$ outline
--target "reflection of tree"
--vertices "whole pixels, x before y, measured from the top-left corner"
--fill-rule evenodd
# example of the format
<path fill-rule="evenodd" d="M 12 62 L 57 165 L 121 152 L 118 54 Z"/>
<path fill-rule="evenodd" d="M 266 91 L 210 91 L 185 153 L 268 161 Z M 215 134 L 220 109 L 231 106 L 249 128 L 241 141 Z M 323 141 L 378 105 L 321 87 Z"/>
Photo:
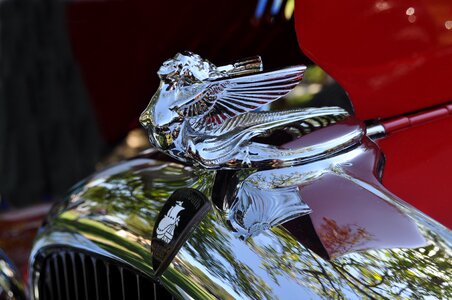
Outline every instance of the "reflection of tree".
<path fill-rule="evenodd" d="M 200 181 L 193 177 L 191 172 L 185 170 L 182 165 L 170 164 L 161 166 L 157 165 L 146 164 L 139 167 L 129 168 L 125 171 L 95 179 L 74 192 L 68 206 L 73 205 L 73 209 L 65 211 L 55 222 L 54 226 L 60 226 L 65 229 L 69 229 L 84 235 L 112 254 L 116 254 L 139 266 L 143 271 L 149 268 L 150 254 L 150 243 L 154 222 L 161 207 L 172 193 L 179 188 L 199 185 Z"/>
<path fill-rule="evenodd" d="M 230 232 L 226 232 L 224 225 L 216 223 L 211 214 L 203 221 L 197 229 L 198 233 L 193 235 L 185 249 L 199 262 L 205 266 L 208 272 L 227 282 L 233 283 L 232 288 L 240 295 L 246 295 L 253 299 L 272 299 L 270 287 L 260 278 L 256 274 L 246 263 L 240 261 L 240 257 L 236 257 L 230 239 Z"/>
<path fill-rule="evenodd" d="M 262 265 L 274 281 L 279 284 L 279 280 L 287 279 L 294 280 L 301 286 L 305 286 L 317 294 L 327 298 L 343 298 L 343 294 L 341 290 L 341 286 L 336 284 L 334 277 L 334 272 L 324 263 L 325 261 L 300 244 L 284 231 L 277 228 L 271 230 L 277 234 L 264 233 L 269 240 L 263 247 L 250 240 L 250 245 L 256 253 L 262 257 Z"/>
<path fill-rule="evenodd" d="M 298 186 L 309 183 L 319 178 L 325 171 L 311 171 L 309 172 L 305 171 L 303 172 L 299 171 L 297 167 L 292 167 L 289 172 L 285 173 L 281 173 L 281 169 L 273 170 L 260 171 L 253 174 L 245 178 L 242 177 L 249 173 L 242 171 L 239 172 L 238 179 L 242 178 L 248 182 L 261 189 L 274 189 L 284 187 Z"/>
<path fill-rule="evenodd" d="M 446 249 L 435 246 L 438 242 L 438 237 L 430 231 L 426 231 L 426 237 L 430 238 L 430 245 L 422 248 L 414 249 L 395 249 L 377 250 L 348 254 L 331 261 L 323 260 L 293 239 L 283 230 L 275 228 L 272 234 L 267 234 L 271 241 L 264 246 L 260 246 L 252 242 L 250 244 L 254 251 L 261 256 L 263 260 L 262 265 L 276 282 L 283 277 L 294 280 L 308 287 L 322 297 L 331 298 L 348 298 L 352 297 L 422 299 L 426 297 L 432 297 L 436 299 L 452 299 L 451 281 L 452 259 Z"/>
<path fill-rule="evenodd" d="M 286 281 L 296 282 L 300 287 L 305 286 L 308 294 L 313 292 L 326 299 L 348 298 L 398 298 L 421 299 L 429 296 L 439 299 L 450 299 L 452 295 L 452 288 L 448 285 L 452 279 L 450 272 L 452 268 L 451 254 L 446 252 L 448 248 L 440 238 L 431 231 L 422 227 L 425 238 L 431 242 L 428 247 L 413 249 L 389 249 L 373 250 L 357 253 L 350 253 L 329 261 L 323 259 L 301 244 L 283 229 L 275 226 L 271 231 L 266 231 L 257 237 L 249 238 L 246 243 L 240 241 L 221 223 L 217 221 L 222 219 L 213 212 L 206 217 L 183 248 L 214 277 L 229 283 L 238 295 L 255 299 L 274 298 L 272 287 Z M 330 220 L 326 220 L 330 231 L 325 233 L 333 245 L 335 239 L 344 243 L 337 250 L 344 250 L 372 237 L 360 227 L 340 228 Z M 254 266 L 243 260 L 240 250 L 242 246 L 253 251 L 260 262 L 260 267 L 268 274 L 261 278 Z M 272 278 L 273 282 L 264 281 Z"/>
<path fill-rule="evenodd" d="M 191 295 L 204 295 L 203 293 L 226 296 L 229 290 L 209 291 L 216 281 L 206 279 L 206 274 L 228 283 L 237 295 L 257 299 L 269 299 L 275 297 L 272 287 L 281 286 L 284 281 L 295 282 L 308 293 L 315 293 L 324 298 L 399 298 L 420 299 L 428 297 L 439 299 L 452 299 L 452 269 L 451 254 L 448 247 L 442 239 L 426 228 L 420 227 L 428 242 L 428 246 L 416 249 L 386 249 L 347 254 L 330 261 L 324 260 L 304 246 L 282 227 L 276 227 L 244 242 L 239 240 L 220 220 L 225 220 L 215 211 L 210 211 L 183 246 L 183 251 L 197 262 L 188 267 L 186 260 L 175 261 L 164 275 L 177 277 L 177 271 L 190 269 L 192 278 L 186 280 L 187 289 L 191 289 Z M 213 181 L 210 173 L 195 175 L 179 166 L 167 165 L 156 172 L 152 170 L 129 171 L 106 177 L 86 186 L 73 197 L 74 209 L 64 212 L 58 220 L 64 227 L 86 235 L 112 254 L 118 254 L 145 272 L 149 266 L 149 246 L 153 223 L 160 208 L 172 192 L 182 187 L 194 187 L 208 194 Z M 366 238 L 366 233 L 337 227 L 332 236 L 352 244 Z M 240 250 L 248 251 L 259 264 L 257 267 L 246 261 Z M 123 228 L 126 235 L 118 234 Z M 196 269 L 201 264 L 205 269 Z M 330 222 L 331 228 L 336 224 Z M 263 271 L 266 275 L 261 277 Z"/>
<path fill-rule="evenodd" d="M 95 185 L 86 187 L 77 197 L 86 201 L 76 209 L 82 217 L 86 217 L 85 212 L 94 216 L 99 215 L 113 216 L 119 219 L 126 224 L 128 229 L 136 233 L 146 235 L 152 232 L 153 220 L 155 220 L 159 211 L 157 208 L 162 207 L 164 203 L 172 193 L 172 192 L 179 188 L 195 185 L 197 181 L 187 176 L 188 172 L 184 172 L 181 166 L 176 165 L 172 166 L 170 165 L 161 169 L 157 178 L 156 172 L 146 172 L 146 170 L 139 172 L 129 171 L 113 175 L 106 178 Z M 119 225 L 122 222 L 114 222 Z"/>
<path fill-rule="evenodd" d="M 339 226 L 335 220 L 324 217 L 319 229 L 318 234 L 324 246 L 328 252 L 331 258 L 335 258 L 348 252 L 356 248 L 363 243 L 372 239 L 372 235 L 368 233 L 366 229 L 358 225 L 350 224 Z"/>

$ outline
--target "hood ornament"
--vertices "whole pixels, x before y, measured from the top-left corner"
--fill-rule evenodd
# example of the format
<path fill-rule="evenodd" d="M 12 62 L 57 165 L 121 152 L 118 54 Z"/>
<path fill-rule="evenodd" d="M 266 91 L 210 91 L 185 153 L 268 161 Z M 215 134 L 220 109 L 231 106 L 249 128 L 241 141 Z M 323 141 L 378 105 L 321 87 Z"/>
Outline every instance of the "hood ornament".
<path fill-rule="evenodd" d="M 228 192 L 224 199 L 230 225 L 239 236 L 247 238 L 270 228 L 311 212 L 309 207 L 300 197 L 300 186 L 318 176 L 322 172 L 303 173 L 304 166 L 314 161 L 325 161 L 360 143 L 365 132 L 361 126 L 351 126 L 349 130 L 333 130 L 327 137 L 314 131 L 336 123 L 341 128 L 347 125 L 339 125 L 350 115 L 340 107 L 307 108 L 274 112 L 256 111 L 264 106 L 289 93 L 303 78 L 305 66 L 295 66 L 263 73 L 261 57 L 247 58 L 229 65 L 219 67 L 191 52 L 183 52 L 164 62 L 159 70 L 160 86 L 140 118 L 141 124 L 148 130 L 150 142 L 158 149 L 179 160 L 205 169 L 224 170 L 235 170 L 237 182 L 227 187 Z M 256 141 L 281 129 L 297 138 L 291 143 L 278 146 L 261 143 Z"/>
<path fill-rule="evenodd" d="M 381 185 L 380 177 L 384 159 L 378 146 L 367 137 L 365 124 L 355 120 L 344 110 L 338 107 L 307 108 L 274 112 L 256 111 L 290 92 L 303 78 L 305 66 L 296 66 L 269 72 L 262 72 L 262 62 L 259 56 L 246 59 L 219 68 L 196 54 L 184 52 L 165 62 L 158 72 L 161 81 L 160 85 L 140 119 L 141 124 L 148 130 L 151 143 L 160 150 L 177 159 L 203 168 L 218 170 L 211 200 L 217 207 L 226 211 L 229 225 L 241 238 L 246 239 L 270 228 L 309 213 L 315 223 L 320 212 L 312 211 L 303 198 L 313 205 L 320 201 L 318 197 L 328 198 L 344 194 L 342 189 L 346 187 L 351 191 L 345 196 L 354 200 L 362 197 L 392 202 L 398 199 Z M 257 141 L 281 129 L 293 135 L 293 141 L 278 146 L 261 143 Z M 327 184 L 335 180 L 341 181 L 341 185 Z M 170 221 L 169 225 L 176 225 L 176 221 Z M 159 234 L 164 231 L 159 225 Z M 334 225 L 337 220 L 329 220 Z"/>
<path fill-rule="evenodd" d="M 270 133 L 276 129 L 281 129 L 292 124 L 297 124 L 301 128 L 322 127 L 348 117 L 348 112 L 337 107 L 309 108 L 276 112 L 256 112 L 256 110 L 289 93 L 300 81 L 303 77 L 305 66 L 295 66 L 269 72 L 262 72 L 262 60 L 258 57 L 248 58 L 229 65 L 219 67 L 191 52 L 183 52 L 164 62 L 158 72 L 161 81 L 158 89 L 140 118 L 141 124 L 148 130 L 150 141 L 156 148 L 179 160 L 209 169 L 273 168 L 299 164 L 342 148 L 343 145 L 323 145 L 294 149 L 282 148 L 256 142 L 252 139 Z"/>

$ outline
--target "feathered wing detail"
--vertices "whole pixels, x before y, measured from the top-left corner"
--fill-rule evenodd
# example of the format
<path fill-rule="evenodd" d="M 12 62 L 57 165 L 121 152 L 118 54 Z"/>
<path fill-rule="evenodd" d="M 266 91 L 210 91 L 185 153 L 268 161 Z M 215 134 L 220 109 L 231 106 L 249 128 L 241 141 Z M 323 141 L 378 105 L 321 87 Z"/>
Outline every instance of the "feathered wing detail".
<path fill-rule="evenodd" d="M 251 127 L 253 131 L 258 131 L 261 124 L 266 130 L 274 127 L 285 126 L 291 123 L 296 123 L 299 128 L 301 133 L 306 134 L 318 128 L 326 127 L 349 116 L 348 112 L 341 108 L 337 107 L 324 107 L 320 108 L 304 108 L 287 111 L 265 112 L 253 112 L 238 116 L 238 117 L 226 120 L 221 126 L 218 126 L 211 132 L 218 136 L 236 130 L 244 131 Z"/>
<path fill-rule="evenodd" d="M 204 91 L 185 104 L 177 108 L 178 113 L 187 117 L 194 117 L 199 116 L 198 128 L 206 126 L 210 128 L 220 125 L 225 121 L 236 116 L 256 109 L 271 102 L 276 100 L 290 92 L 300 81 L 303 77 L 305 66 L 295 66 L 271 72 L 267 72 L 215 81 L 211 82 Z"/>

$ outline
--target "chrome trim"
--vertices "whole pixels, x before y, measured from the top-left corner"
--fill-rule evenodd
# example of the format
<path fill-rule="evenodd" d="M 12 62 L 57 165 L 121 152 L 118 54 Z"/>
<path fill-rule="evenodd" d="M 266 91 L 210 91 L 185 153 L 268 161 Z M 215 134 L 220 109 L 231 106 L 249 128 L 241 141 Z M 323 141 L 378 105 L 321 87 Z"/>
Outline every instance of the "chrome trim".
<path fill-rule="evenodd" d="M 368 137 L 374 140 L 384 137 L 386 134 L 386 132 L 384 126 L 380 124 L 373 124 L 375 125 L 371 125 L 366 128 L 366 133 Z"/>
<path fill-rule="evenodd" d="M 160 162 L 144 158 L 128 161 L 95 174 L 73 189 L 65 201 L 54 207 L 39 235 L 33 248 L 30 260 L 33 298 L 39 299 L 36 286 L 39 275 L 39 256 L 47 249 L 68 246 L 82 249 L 113 259 L 160 281 L 163 286 L 179 298 L 211 299 L 216 298 L 262 299 L 267 298 L 291 299 L 295 295 L 300 298 L 396 298 L 416 298 L 431 297 L 444 300 L 452 295 L 452 268 L 451 231 L 405 203 L 382 187 L 378 180 L 382 158 L 378 148 L 368 141 L 367 148 L 360 146 L 344 153 L 337 169 L 334 159 L 314 162 L 313 164 L 330 164 L 329 173 L 300 186 L 300 194 L 313 210 L 311 214 L 261 232 L 244 240 L 232 229 L 228 219 L 228 209 L 212 209 L 194 230 L 166 270 L 157 279 L 154 275 L 150 250 L 152 233 L 157 215 L 170 195 L 179 188 L 193 188 L 203 192 L 218 208 L 223 200 L 216 191 L 224 182 L 214 186 L 215 176 L 223 172 L 196 170 L 179 164 Z"/>

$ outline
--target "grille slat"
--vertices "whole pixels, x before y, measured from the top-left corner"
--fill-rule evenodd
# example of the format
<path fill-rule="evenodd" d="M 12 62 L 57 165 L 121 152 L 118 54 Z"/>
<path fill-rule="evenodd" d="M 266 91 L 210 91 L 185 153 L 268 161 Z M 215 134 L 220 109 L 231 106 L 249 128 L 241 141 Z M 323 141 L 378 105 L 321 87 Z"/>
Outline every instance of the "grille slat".
<path fill-rule="evenodd" d="M 49 284 L 48 283 L 50 282 L 47 282 L 47 287 L 44 292 L 47 296 L 48 299 L 54 300 L 55 299 L 54 290 L 50 288 Z M 46 267 L 46 273 L 48 273 L 51 277 L 52 275 L 51 264 L 47 264 Z M 53 277 L 54 279 L 54 276 Z"/>
<path fill-rule="evenodd" d="M 135 277 L 137 288 L 137 299 L 140 300 L 142 299 L 141 294 L 140 280 L 140 276 L 138 275 L 135 276 Z"/>
<path fill-rule="evenodd" d="M 112 295 L 112 287 L 111 280 L 112 274 L 110 272 L 110 268 L 108 263 L 105 263 L 106 270 L 107 276 L 106 275 L 107 281 L 107 285 L 108 299 L 111 299 Z"/>
<path fill-rule="evenodd" d="M 63 274 L 64 281 L 63 290 L 66 291 L 66 297 L 65 299 L 69 300 L 71 299 L 70 296 L 69 288 L 68 275 L 66 263 L 64 255 L 64 253 L 60 253 L 60 254 L 57 258 L 58 261 L 60 266 L 62 266 Z"/>
<path fill-rule="evenodd" d="M 107 272 L 105 263 L 101 260 L 96 259 L 95 266 L 95 268 L 97 276 L 96 284 L 98 288 L 99 294 L 98 292 L 99 298 L 99 300 L 110 299 L 112 298 L 108 298 L 108 291 Z"/>
<path fill-rule="evenodd" d="M 95 255 L 69 250 L 63 250 L 59 249 L 57 253 L 53 252 L 42 258 L 42 264 L 40 264 L 40 279 L 38 284 L 40 299 L 59 300 L 57 299 L 80 300 L 84 299 L 91 300 L 100 300 L 153 299 L 174 299 L 170 293 L 162 286 L 137 272 L 135 272 L 110 260 L 104 259 Z"/>
<path fill-rule="evenodd" d="M 126 300 L 126 293 L 125 289 L 126 287 L 124 279 L 124 269 L 122 268 L 120 268 L 120 276 L 121 280 L 122 294 L 122 299 L 125 300 Z"/>
<path fill-rule="evenodd" d="M 58 257 L 56 254 L 52 256 L 52 260 L 54 268 L 54 273 L 57 291 L 58 297 L 58 299 L 62 299 L 62 295 L 60 277 L 59 278 L 60 271 L 58 261 Z"/>
<path fill-rule="evenodd" d="M 74 287 L 79 287 L 79 285 L 77 275 L 80 272 L 76 272 L 78 271 L 77 265 L 75 261 L 75 258 L 73 253 L 69 253 L 69 257 L 72 264 L 72 272 Z M 75 293 L 75 299 L 78 300 L 79 300 L 79 289 L 77 288 L 74 289 Z"/>
<path fill-rule="evenodd" d="M 154 298 L 152 299 L 158 299 L 157 287 L 155 283 L 154 284 Z"/>
<path fill-rule="evenodd" d="M 88 300 L 89 300 L 88 283 L 87 276 L 85 259 L 86 259 L 85 255 L 81 253 L 79 256 L 80 262 L 82 269 L 82 275 L 84 286 L 84 297 L 81 298 Z"/>
<path fill-rule="evenodd" d="M 98 276 L 97 272 L 96 263 L 97 262 L 95 258 L 93 257 L 92 256 L 91 261 L 93 269 L 94 279 L 95 292 L 96 300 L 100 300 L 100 290 L 98 284 Z"/>

